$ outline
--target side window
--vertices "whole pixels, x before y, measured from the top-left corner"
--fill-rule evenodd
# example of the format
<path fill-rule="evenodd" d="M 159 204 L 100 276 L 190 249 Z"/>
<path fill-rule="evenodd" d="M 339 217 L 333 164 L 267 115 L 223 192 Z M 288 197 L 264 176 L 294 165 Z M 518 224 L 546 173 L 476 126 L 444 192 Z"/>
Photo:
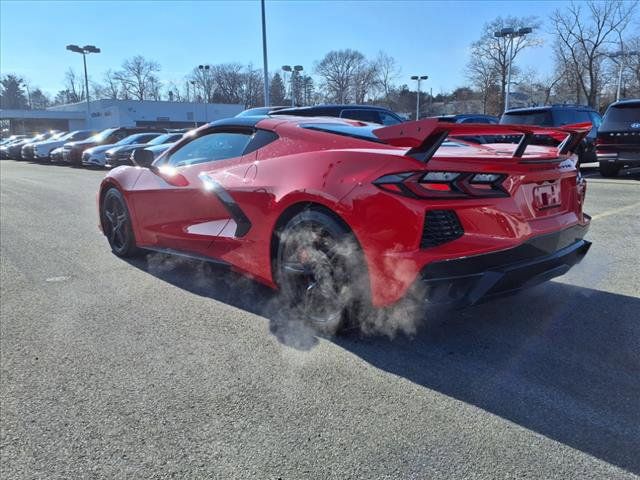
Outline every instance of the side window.
<path fill-rule="evenodd" d="M 249 142 L 244 151 L 243 154 L 247 154 L 259 149 L 278 139 L 279 138 L 276 133 L 271 131 L 258 129 Z"/>
<path fill-rule="evenodd" d="M 382 125 L 393 125 L 397 124 L 402 123 L 400 119 L 399 119 L 395 116 L 383 111 L 378 111 Z"/>
<path fill-rule="evenodd" d="M 594 112 L 589 112 L 590 117 L 591 117 L 590 121 L 591 121 L 595 130 L 599 129 L 602 123 L 602 118 L 598 113 Z"/>
<path fill-rule="evenodd" d="M 172 154 L 169 158 L 167 163 L 175 167 L 183 166 L 212 161 L 222 160 L 237 157 L 242 155 L 252 137 L 249 133 L 231 132 L 213 132 L 197 138 L 186 144 Z"/>
<path fill-rule="evenodd" d="M 363 109 L 361 110 L 357 109 L 352 110 L 342 110 L 340 117 L 355 120 L 366 122 L 377 123 L 381 123 L 380 118 L 377 111 L 373 110 L 369 110 Z"/>

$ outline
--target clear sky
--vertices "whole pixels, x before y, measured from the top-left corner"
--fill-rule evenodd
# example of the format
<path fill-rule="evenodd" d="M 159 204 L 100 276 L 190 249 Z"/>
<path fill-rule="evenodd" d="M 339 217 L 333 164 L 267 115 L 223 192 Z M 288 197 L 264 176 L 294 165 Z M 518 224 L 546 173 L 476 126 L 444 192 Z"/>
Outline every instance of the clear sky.
<path fill-rule="evenodd" d="M 117 69 L 125 58 L 140 54 L 161 64 L 163 81 L 179 81 L 195 66 L 203 63 L 250 62 L 262 69 L 261 17 L 259 1 L 91 1 L 37 2 L 0 0 L 0 69 L 2 74 L 13 73 L 26 77 L 32 85 L 53 94 L 62 88 L 65 69 L 72 66 L 79 74 L 82 70 L 81 56 L 64 50 L 67 44 L 94 44 L 102 49 L 102 53 L 88 56 L 89 76 L 99 82 L 105 69 Z M 333 49 L 350 48 L 359 50 L 371 58 L 381 49 L 395 58 L 401 68 L 401 82 L 414 74 L 427 74 L 430 78 L 425 86 L 435 93 L 450 90 L 465 83 L 464 69 L 469 57 L 469 45 L 480 36 L 483 23 L 501 15 L 538 16 L 544 25 L 539 32 L 546 41 L 544 46 L 527 50 L 518 61 L 521 67 L 536 67 L 543 75 L 550 72 L 552 64 L 547 18 L 554 9 L 566 5 L 566 1 L 334 1 L 266 0 L 269 66 L 272 73 L 284 64 L 302 64 L 308 72 L 326 52 Z"/>

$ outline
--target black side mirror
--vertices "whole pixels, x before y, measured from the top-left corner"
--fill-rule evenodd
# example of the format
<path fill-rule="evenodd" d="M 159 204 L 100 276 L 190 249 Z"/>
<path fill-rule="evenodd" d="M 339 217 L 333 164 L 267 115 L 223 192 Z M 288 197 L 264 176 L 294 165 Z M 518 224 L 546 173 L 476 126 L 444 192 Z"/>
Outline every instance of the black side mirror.
<path fill-rule="evenodd" d="M 153 152 L 150 151 L 143 148 L 139 148 L 133 152 L 132 159 L 134 164 L 141 167 L 150 168 L 155 159 Z"/>

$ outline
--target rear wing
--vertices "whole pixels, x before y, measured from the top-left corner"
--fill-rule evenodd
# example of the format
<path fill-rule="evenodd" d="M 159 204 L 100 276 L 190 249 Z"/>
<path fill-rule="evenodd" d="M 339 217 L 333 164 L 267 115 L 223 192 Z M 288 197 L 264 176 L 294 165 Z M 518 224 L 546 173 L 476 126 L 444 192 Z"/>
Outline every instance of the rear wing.
<path fill-rule="evenodd" d="M 457 124 L 440 122 L 432 117 L 421 120 L 399 124 L 373 130 L 373 134 L 382 141 L 391 145 L 411 148 L 407 154 L 420 161 L 425 162 L 429 161 L 447 137 L 497 135 L 520 135 L 521 138 L 512 156 L 514 158 L 521 158 L 524 154 L 527 147 L 535 136 L 549 136 L 560 142 L 558 149 L 558 155 L 567 155 L 574 152 L 584 137 L 588 134 L 592 127 L 592 123 L 584 123 L 551 128 L 522 125 L 490 124 Z"/>

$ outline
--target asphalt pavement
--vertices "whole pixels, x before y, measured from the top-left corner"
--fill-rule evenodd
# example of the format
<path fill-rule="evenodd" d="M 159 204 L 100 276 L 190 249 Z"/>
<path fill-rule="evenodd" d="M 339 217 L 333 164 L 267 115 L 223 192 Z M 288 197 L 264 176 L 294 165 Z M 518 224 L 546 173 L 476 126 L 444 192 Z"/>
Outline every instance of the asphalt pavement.
<path fill-rule="evenodd" d="M 218 267 L 156 254 L 129 263 L 114 256 L 97 228 L 96 191 L 104 172 L 7 160 L 0 162 L 0 296 L 0 479 L 75 478 L 374 479 L 499 478 L 638 478 L 640 465 L 640 174 L 626 172 L 620 179 L 604 179 L 589 169 L 586 211 L 594 217 L 588 237 L 594 244 L 584 261 L 565 276 L 518 295 L 460 311 L 426 312 L 416 335 L 361 335 L 355 331 L 334 339 L 319 338 L 298 324 L 281 322 L 270 290 Z"/>

